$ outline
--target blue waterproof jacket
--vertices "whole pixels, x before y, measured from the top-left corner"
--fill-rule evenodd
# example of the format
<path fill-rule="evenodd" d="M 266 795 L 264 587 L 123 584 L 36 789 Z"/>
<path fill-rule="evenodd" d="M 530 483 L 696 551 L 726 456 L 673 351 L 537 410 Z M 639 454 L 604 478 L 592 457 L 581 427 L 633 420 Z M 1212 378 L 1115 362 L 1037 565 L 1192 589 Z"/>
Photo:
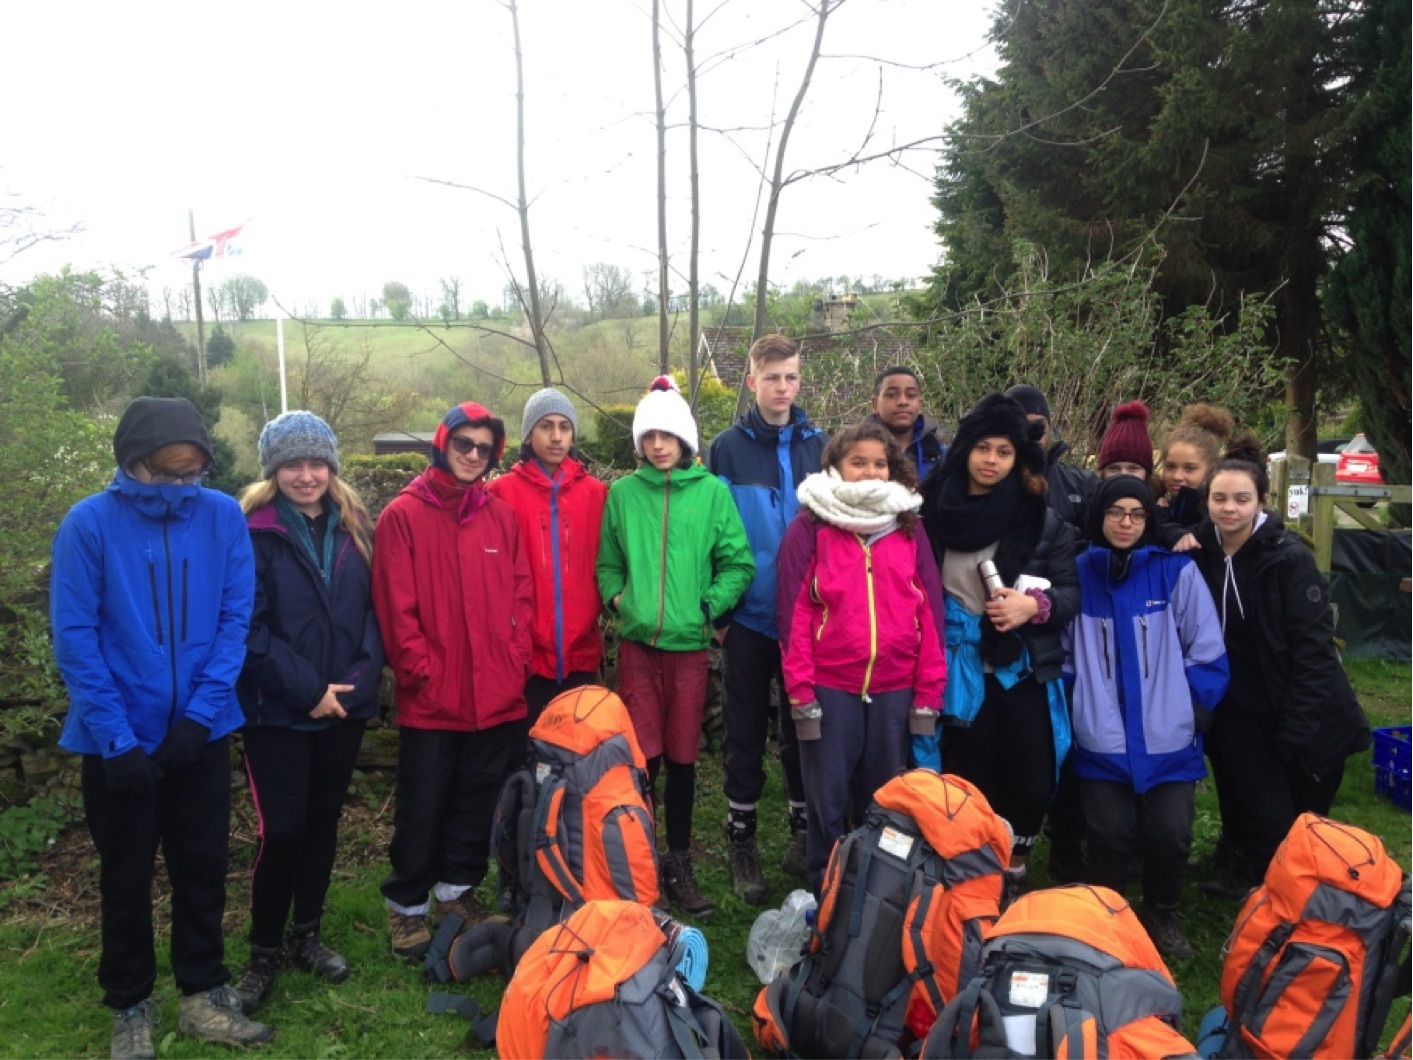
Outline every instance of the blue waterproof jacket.
<path fill-rule="evenodd" d="M 1070 763 L 1078 776 L 1129 784 L 1139 794 L 1163 783 L 1198 780 L 1205 775 L 1202 740 L 1193 705 L 1210 711 L 1223 699 L 1230 676 L 1220 624 L 1209 590 L 1191 557 L 1147 544 L 1133 551 L 1127 576 L 1115 583 L 1110 574 L 1111 550 L 1093 546 L 1077 558 L 1082 597 L 1081 612 L 1064 632 L 1066 681 L 1073 680 L 1072 711 L 1074 742 Z"/>
<path fill-rule="evenodd" d="M 289 523 L 289 515 L 273 503 L 249 513 L 248 523 L 255 556 L 255 597 L 244 668 L 237 689 L 247 726 L 310 726 L 309 712 L 317 706 L 330 684 L 351 684 L 355 689 L 338 697 L 350 720 L 376 715 L 384 652 L 371 597 L 371 569 L 342 524 L 331 526 L 332 541 L 330 577 L 327 586 L 309 550 Z"/>
<path fill-rule="evenodd" d="M 252 552 L 244 517 L 233 497 L 198 485 L 159 485 L 140 482 L 119 469 L 106 490 L 77 503 L 63 520 L 52 547 L 51 614 L 56 660 L 71 700 L 59 744 L 70 751 L 112 758 L 140 745 L 150 754 L 177 720 L 186 716 L 210 728 L 213 741 L 240 727 L 243 719 L 234 688 L 242 667 L 254 587 Z"/>
<path fill-rule="evenodd" d="M 727 484 L 742 520 L 755 562 L 755 577 L 734 609 L 716 621 L 718 627 L 735 622 L 777 640 L 779 636 L 776 617 L 777 558 L 787 528 L 800 508 L 795 491 L 806 476 L 821 469 L 821 458 L 828 436 L 810 423 L 802 408 L 792 406 L 790 423 L 780 428 L 766 422 L 754 405 L 736 423 L 713 439 L 705 459 L 708 470 Z"/>

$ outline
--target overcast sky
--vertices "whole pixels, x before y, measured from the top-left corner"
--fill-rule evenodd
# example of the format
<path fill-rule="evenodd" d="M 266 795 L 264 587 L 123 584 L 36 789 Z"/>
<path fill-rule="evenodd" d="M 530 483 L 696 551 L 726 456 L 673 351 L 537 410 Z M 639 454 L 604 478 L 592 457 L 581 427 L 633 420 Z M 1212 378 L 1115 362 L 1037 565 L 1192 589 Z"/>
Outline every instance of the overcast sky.
<path fill-rule="evenodd" d="M 459 276 L 464 298 L 497 301 L 506 279 L 503 255 L 521 272 L 517 216 L 490 196 L 421 179 L 448 181 L 515 198 L 514 70 L 509 13 L 497 0 L 408 0 L 396 5 L 305 0 L 216 4 L 147 0 L 134 4 L 80 2 L 9 4 L 0 87 L 7 111 L 0 146 L 0 191 L 43 209 L 53 224 L 81 223 L 84 232 L 62 245 L 28 251 L 0 272 L 9 283 L 62 265 L 146 267 L 153 294 L 188 277 L 170 253 L 187 242 L 187 209 L 194 210 L 198 237 L 249 220 L 242 258 L 209 267 L 212 281 L 237 270 L 259 276 L 291 310 L 376 294 L 387 279 L 432 295 L 441 276 Z M 656 222 L 650 0 L 519 0 L 527 104 L 527 173 L 537 266 L 582 302 L 582 265 L 601 260 L 647 275 L 655 268 Z M 812 169 L 939 133 L 958 105 L 948 81 L 990 69 L 985 7 L 955 0 L 847 0 L 827 24 L 824 52 L 787 154 L 787 171 Z M 697 0 L 700 122 L 727 133 L 702 132 L 703 280 L 726 292 L 742 266 L 749 287 L 758 254 L 752 219 L 772 115 L 782 118 L 799 83 L 815 26 L 801 0 Z M 935 154 L 913 151 L 895 165 L 886 160 L 794 185 L 783 195 L 771 272 L 777 284 L 829 275 L 921 277 L 937 259 L 930 194 Z M 684 291 L 688 234 L 685 64 L 676 30 L 664 34 L 664 86 L 669 99 L 669 237 Z M 663 0 L 669 19 L 682 19 L 686 0 Z"/>

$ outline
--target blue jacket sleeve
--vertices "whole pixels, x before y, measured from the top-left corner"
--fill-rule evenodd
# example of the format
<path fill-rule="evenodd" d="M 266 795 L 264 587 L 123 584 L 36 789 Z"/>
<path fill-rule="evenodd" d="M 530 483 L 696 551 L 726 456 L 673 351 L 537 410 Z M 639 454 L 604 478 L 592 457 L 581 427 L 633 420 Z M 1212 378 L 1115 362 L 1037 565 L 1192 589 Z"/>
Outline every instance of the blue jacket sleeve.
<path fill-rule="evenodd" d="M 1208 710 L 1215 709 L 1225 694 L 1229 683 L 1230 674 L 1220 622 L 1210 592 L 1195 563 L 1185 555 L 1172 594 L 1179 639 L 1182 648 L 1186 677 L 1194 703 Z"/>
<path fill-rule="evenodd" d="M 192 691 L 184 716 L 211 727 L 229 702 L 244 662 L 254 594 L 254 562 L 249 533 L 239 507 L 228 498 L 217 555 L 224 558 L 224 579 L 216 636 L 207 657 L 195 674 Z"/>
<path fill-rule="evenodd" d="M 139 746 L 128 719 L 127 708 L 117 691 L 115 680 L 105 661 L 100 638 L 100 603 L 103 593 L 103 555 L 101 530 L 91 512 L 77 508 L 62 522 L 52 546 L 51 592 L 51 622 L 56 662 L 70 697 L 70 711 L 98 745 L 103 758 L 113 758 Z"/>

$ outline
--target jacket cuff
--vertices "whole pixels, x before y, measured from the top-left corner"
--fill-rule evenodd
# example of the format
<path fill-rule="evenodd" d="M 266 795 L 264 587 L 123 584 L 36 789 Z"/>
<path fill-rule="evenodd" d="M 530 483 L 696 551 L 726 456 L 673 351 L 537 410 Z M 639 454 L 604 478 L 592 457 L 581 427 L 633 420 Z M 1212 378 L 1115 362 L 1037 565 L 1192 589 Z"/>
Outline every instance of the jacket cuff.
<path fill-rule="evenodd" d="M 935 734 L 937 723 L 938 713 L 935 708 L 915 705 L 909 713 L 909 731 L 910 735 L 930 736 Z"/>

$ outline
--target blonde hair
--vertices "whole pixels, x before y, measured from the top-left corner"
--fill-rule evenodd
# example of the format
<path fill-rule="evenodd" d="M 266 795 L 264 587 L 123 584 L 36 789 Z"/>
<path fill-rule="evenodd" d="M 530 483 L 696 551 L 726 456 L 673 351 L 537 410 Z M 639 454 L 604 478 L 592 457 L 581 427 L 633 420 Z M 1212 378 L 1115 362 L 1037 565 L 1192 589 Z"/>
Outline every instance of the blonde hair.
<path fill-rule="evenodd" d="M 330 469 L 327 494 L 331 503 L 339 509 L 341 524 L 351 535 L 357 549 L 367 563 L 372 564 L 373 521 L 365 505 L 355 490 Z M 241 490 L 239 501 L 242 511 L 247 514 L 274 503 L 280 494 L 276 479 L 272 476 L 248 485 Z"/>
<path fill-rule="evenodd" d="M 786 336 L 776 333 L 762 336 L 753 343 L 748 352 L 751 373 L 755 374 L 771 363 L 799 356 L 800 351 L 798 346 Z"/>

